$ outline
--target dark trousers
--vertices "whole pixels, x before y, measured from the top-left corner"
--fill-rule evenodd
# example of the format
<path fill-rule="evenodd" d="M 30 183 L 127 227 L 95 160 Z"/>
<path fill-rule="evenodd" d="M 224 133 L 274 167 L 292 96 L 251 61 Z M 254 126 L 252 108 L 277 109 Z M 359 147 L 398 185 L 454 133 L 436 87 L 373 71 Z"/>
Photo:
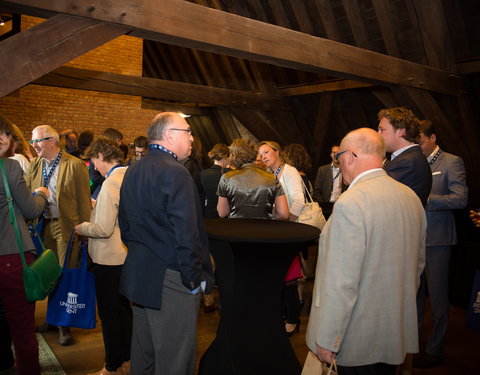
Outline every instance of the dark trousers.
<path fill-rule="evenodd" d="M 9 328 L 1 298 L 0 299 L 0 371 L 5 370 L 13 366 L 14 362 L 14 358 L 12 350 L 12 341 Z"/>
<path fill-rule="evenodd" d="M 376 363 L 370 365 L 350 367 L 341 366 L 337 366 L 338 368 L 338 375 L 396 375 L 397 365 L 391 365 L 383 363 Z"/>
<path fill-rule="evenodd" d="M 122 265 L 114 266 L 94 264 L 93 268 L 97 297 L 97 304 L 99 316 L 102 322 L 102 329 L 105 351 L 105 368 L 109 371 L 114 371 L 124 363 L 130 360 L 130 356 L 132 333 L 132 311 L 130 303 L 124 296 L 119 293 L 119 288 Z"/>
<path fill-rule="evenodd" d="M 23 283 L 22 274 L 23 269 L 19 254 L 14 254 L 0 256 L 0 297 L 3 303 L 4 309 L 14 346 L 17 371 L 17 375 L 40 375 L 39 355 L 38 344 L 36 337 L 34 316 L 35 310 L 35 303 L 31 303 L 27 302 Z M 27 264 L 31 263 L 36 257 L 30 252 L 26 252 L 25 257 Z"/>
<path fill-rule="evenodd" d="M 300 322 L 301 307 L 297 288 L 298 284 L 297 282 L 290 282 L 285 285 L 283 291 L 283 295 L 282 310 L 285 317 L 286 322 L 292 324 L 296 324 Z"/>

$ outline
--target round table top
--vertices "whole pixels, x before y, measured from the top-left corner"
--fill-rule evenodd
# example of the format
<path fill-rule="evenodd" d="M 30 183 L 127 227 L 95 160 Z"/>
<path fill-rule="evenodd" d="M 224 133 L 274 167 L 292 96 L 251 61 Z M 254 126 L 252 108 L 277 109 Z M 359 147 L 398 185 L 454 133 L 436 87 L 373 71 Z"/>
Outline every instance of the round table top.
<path fill-rule="evenodd" d="M 242 219 L 205 219 L 205 225 L 209 238 L 219 240 L 223 240 L 231 242 L 245 243 L 297 243 L 308 242 L 318 239 L 320 232 L 318 228 L 309 225 L 293 222 L 277 220 L 257 219 Z"/>

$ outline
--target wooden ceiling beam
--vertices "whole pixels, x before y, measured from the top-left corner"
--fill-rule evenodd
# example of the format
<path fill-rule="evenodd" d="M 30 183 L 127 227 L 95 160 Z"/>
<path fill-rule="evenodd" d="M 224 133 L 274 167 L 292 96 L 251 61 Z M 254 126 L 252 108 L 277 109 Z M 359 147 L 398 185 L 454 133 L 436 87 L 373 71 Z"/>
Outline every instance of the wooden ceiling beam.
<path fill-rule="evenodd" d="M 325 39 L 308 35 L 303 33 L 180 0 L 164 0 L 161 7 L 157 7 L 154 2 L 143 0 L 132 2 L 128 0 L 75 0 L 74 6 L 69 2 L 50 0 L 11 0 L 2 2 L 1 8 L 15 7 L 30 15 L 63 13 L 91 18 L 104 21 L 121 24 L 134 29 L 130 35 L 163 42 L 276 65 L 303 71 L 309 71 L 389 85 L 401 85 L 449 94 L 457 94 L 459 90 L 458 79 L 441 70 Z"/>
<path fill-rule="evenodd" d="M 228 89 L 211 87 L 158 79 L 125 75 L 66 67 L 62 67 L 32 82 L 36 84 L 113 93 L 146 97 L 167 100 L 175 100 L 225 106 L 235 106 L 268 110 L 277 110 L 282 108 L 280 97 L 275 96 Z"/>
<path fill-rule="evenodd" d="M 389 55 L 401 58 L 402 56 L 401 50 L 399 44 L 394 22 L 392 22 L 392 18 L 394 15 L 392 9 L 391 0 L 372 0 L 372 3 L 385 45 L 385 47 Z"/>
<path fill-rule="evenodd" d="M 309 84 L 291 87 L 284 87 L 278 88 L 278 93 L 283 96 L 293 96 L 315 94 L 319 93 L 335 91 L 339 91 L 369 87 L 372 87 L 373 85 L 369 83 L 362 82 L 350 80 L 336 80 L 323 83 L 313 84 Z"/>
<path fill-rule="evenodd" d="M 361 13 L 359 5 L 358 0 L 342 0 L 342 2 L 356 45 L 359 47 L 367 49 L 371 49 L 367 29 L 364 20 Z"/>
<path fill-rule="evenodd" d="M 129 28 L 121 25 L 99 21 L 82 17 L 62 15 L 57 15 L 29 29 L 14 35 L 0 42 L 0 83 L 0 97 L 7 95 L 71 60 L 129 31 Z"/>

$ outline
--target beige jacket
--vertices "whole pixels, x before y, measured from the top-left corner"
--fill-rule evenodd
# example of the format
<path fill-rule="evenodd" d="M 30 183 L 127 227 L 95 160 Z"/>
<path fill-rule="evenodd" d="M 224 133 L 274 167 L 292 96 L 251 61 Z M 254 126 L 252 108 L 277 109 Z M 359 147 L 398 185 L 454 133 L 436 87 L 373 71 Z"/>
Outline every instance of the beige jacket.
<path fill-rule="evenodd" d="M 406 354 L 418 352 L 418 335 L 416 297 L 420 275 L 425 265 L 425 245 L 426 221 L 424 209 L 419 199 L 411 189 L 387 176 L 386 171 L 378 170 L 362 176 L 355 184 L 340 196 L 321 234 L 312 305 L 306 339 L 310 349 L 316 351 L 316 345 L 337 353 L 337 364 L 344 366 L 361 366 L 381 362 L 391 364 L 401 364 Z"/>
<path fill-rule="evenodd" d="M 120 196 L 120 190 L 125 174 L 127 167 L 120 167 L 113 170 L 103 183 L 95 205 L 91 214 L 90 222 L 84 222 L 80 224 L 80 234 L 90 237 L 89 240 L 89 253 L 94 263 L 104 265 L 123 265 L 127 254 L 127 250 L 121 239 L 120 231 L 118 223 L 118 212 Z"/>

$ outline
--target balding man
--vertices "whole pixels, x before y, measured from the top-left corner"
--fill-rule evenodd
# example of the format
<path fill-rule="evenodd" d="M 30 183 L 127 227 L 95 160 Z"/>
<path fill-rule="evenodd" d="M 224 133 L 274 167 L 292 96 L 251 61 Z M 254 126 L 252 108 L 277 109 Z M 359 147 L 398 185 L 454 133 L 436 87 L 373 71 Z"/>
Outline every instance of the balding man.
<path fill-rule="evenodd" d="M 60 265 L 64 262 L 68 242 L 75 225 L 85 221 L 89 221 L 91 209 L 90 193 L 88 171 L 83 161 L 61 150 L 57 131 L 47 124 L 33 128 L 31 143 L 38 156 L 32 160 L 25 176 L 26 181 L 32 191 L 42 186 L 46 187 L 51 193 L 48 206 L 44 216 L 44 223 L 43 228 L 46 247 L 56 252 Z M 59 327 L 59 344 L 64 345 L 69 345 L 73 342 L 69 327 Z M 43 325 L 42 330 L 50 329 L 48 325 Z"/>
<path fill-rule="evenodd" d="M 191 154 L 193 138 L 188 123 L 176 113 L 161 113 L 155 117 L 148 130 L 149 152 L 128 169 L 121 190 L 119 213 L 119 222 L 123 240 L 129 250 L 122 272 L 120 291 L 133 303 L 133 330 L 131 360 L 131 374 L 159 374 L 182 375 L 193 374 L 195 365 L 196 341 L 196 326 L 200 300 L 200 286 L 205 280 L 209 292 L 213 277 L 200 203 L 194 182 L 186 168 L 179 163 Z"/>
<path fill-rule="evenodd" d="M 317 354 L 322 361 L 331 362 L 336 356 L 339 374 L 395 374 L 397 365 L 403 363 L 406 353 L 418 352 L 416 297 L 420 275 L 424 266 L 424 250 L 426 223 L 424 209 L 419 199 L 411 189 L 389 177 L 382 167 L 385 151 L 383 139 L 372 129 L 363 128 L 351 132 L 343 139 L 337 155 L 344 179 L 350 187 L 338 198 L 332 213 L 321 234 L 312 305 L 307 333 L 307 343 L 310 349 Z"/>

